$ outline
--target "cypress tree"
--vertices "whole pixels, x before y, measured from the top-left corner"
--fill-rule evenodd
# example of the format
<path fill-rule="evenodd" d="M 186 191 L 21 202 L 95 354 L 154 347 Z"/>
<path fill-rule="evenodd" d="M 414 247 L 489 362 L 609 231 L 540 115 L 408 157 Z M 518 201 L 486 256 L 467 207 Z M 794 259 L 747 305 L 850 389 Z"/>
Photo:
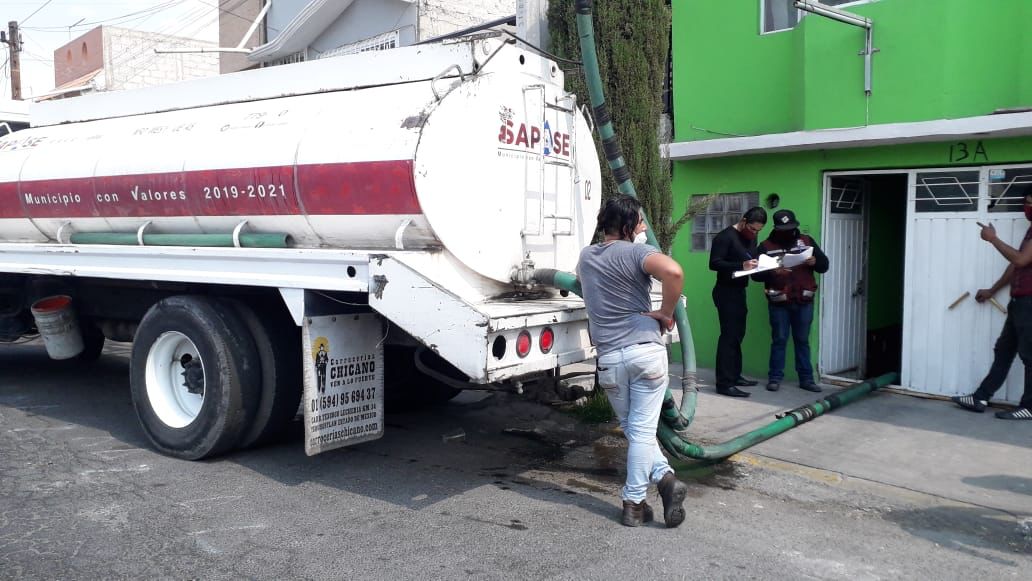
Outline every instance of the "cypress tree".
<path fill-rule="evenodd" d="M 675 233 L 672 217 L 672 196 L 668 161 L 660 156 L 660 123 L 664 109 L 663 94 L 667 71 L 670 36 L 670 11 L 666 0 L 600 0 L 595 2 L 593 18 L 599 65 L 608 108 L 639 198 L 662 249 L 668 253 Z M 548 15 L 552 52 L 561 57 L 577 61 L 581 59 L 573 0 L 550 0 Z M 590 104 L 582 68 L 564 63 L 568 91 L 578 94 L 579 104 Z M 608 197 L 618 194 L 615 182 L 606 164 L 598 137 L 594 140 L 603 166 L 603 196 Z"/>

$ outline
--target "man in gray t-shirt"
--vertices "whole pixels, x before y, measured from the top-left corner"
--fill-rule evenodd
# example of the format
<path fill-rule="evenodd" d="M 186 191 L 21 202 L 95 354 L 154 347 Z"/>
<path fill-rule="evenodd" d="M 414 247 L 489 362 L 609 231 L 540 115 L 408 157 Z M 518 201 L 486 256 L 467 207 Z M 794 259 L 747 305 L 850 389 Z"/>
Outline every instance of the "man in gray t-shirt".
<path fill-rule="evenodd" d="M 623 506 L 622 523 L 627 526 L 638 526 L 653 519 L 652 510 L 645 501 L 649 482 L 656 483 L 663 501 L 665 522 L 668 527 L 677 527 L 685 518 L 683 503 L 688 488 L 675 477 L 656 439 L 659 416 L 668 381 L 667 353 L 662 334 L 672 328 L 674 309 L 680 297 L 683 281 L 683 270 L 673 259 L 644 244 L 636 244 L 635 240 L 645 233 L 646 227 L 639 202 L 630 196 L 620 196 L 606 202 L 599 214 L 597 227 L 604 235 L 603 241 L 582 250 L 577 270 L 589 319 L 589 332 L 597 350 L 598 383 L 604 389 L 628 441 L 627 480 L 622 492 Z M 650 291 L 652 276 L 662 281 L 662 304 L 659 310 L 652 310 Z"/>

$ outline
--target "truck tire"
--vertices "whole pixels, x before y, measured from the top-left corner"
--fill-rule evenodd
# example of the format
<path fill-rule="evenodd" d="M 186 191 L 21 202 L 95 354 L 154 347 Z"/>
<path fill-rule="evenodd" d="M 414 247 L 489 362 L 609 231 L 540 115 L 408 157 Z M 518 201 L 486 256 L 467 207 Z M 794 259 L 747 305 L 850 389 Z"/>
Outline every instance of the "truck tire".
<path fill-rule="evenodd" d="M 105 336 L 99 327 L 89 320 L 81 320 L 80 324 L 83 337 L 84 347 L 83 351 L 72 360 L 78 363 L 83 364 L 93 363 L 98 360 L 102 354 L 105 343 Z"/>
<path fill-rule="evenodd" d="M 197 460 L 227 452 L 238 445 L 247 427 L 253 423 L 259 400 L 260 368 L 255 346 L 246 326 L 233 311 L 211 298 L 199 296 L 175 296 L 164 299 L 151 307 L 141 322 L 134 339 L 130 363 L 131 387 L 134 406 L 145 433 L 156 449 L 168 455 L 189 460 Z"/>
<path fill-rule="evenodd" d="M 414 359 L 417 349 L 413 347 L 387 345 L 385 349 L 384 381 L 385 385 L 385 409 L 390 412 L 409 410 L 445 403 L 458 395 L 460 391 L 443 382 L 424 374 L 415 366 Z M 447 376 L 460 381 L 469 380 L 465 375 L 442 358 L 431 351 L 425 351 L 420 354 L 424 365 Z"/>
<path fill-rule="evenodd" d="M 275 442 L 284 436 L 299 407 L 302 394 L 301 342 L 300 332 L 290 319 L 274 308 L 263 309 L 264 315 L 259 317 L 253 308 L 237 300 L 225 300 L 247 327 L 254 340 L 260 365 L 261 375 L 259 402 L 254 420 L 246 430 L 240 444 L 241 448 L 259 446 Z"/>

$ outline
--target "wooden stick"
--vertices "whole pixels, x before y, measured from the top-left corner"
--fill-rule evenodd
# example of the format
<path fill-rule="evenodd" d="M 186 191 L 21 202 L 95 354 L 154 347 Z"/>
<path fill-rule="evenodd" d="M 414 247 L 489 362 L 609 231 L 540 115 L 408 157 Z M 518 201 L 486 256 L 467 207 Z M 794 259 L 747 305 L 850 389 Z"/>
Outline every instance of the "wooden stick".
<path fill-rule="evenodd" d="M 1006 315 L 1007 313 L 1006 309 L 997 301 L 995 300 L 996 299 L 991 297 L 988 299 L 991 304 L 1002 313 Z"/>
<path fill-rule="evenodd" d="M 948 310 L 952 310 L 962 301 L 970 296 L 970 292 L 965 291 L 965 292 L 952 303 L 949 305 Z"/>

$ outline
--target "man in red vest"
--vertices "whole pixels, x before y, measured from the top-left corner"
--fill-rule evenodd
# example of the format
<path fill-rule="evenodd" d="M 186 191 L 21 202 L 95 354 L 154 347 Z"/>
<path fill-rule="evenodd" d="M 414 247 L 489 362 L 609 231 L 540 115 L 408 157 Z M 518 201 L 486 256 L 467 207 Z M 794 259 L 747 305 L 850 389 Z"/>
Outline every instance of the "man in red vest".
<path fill-rule="evenodd" d="M 821 388 L 815 383 L 809 341 L 809 335 L 813 317 L 813 303 L 817 288 L 814 272 L 825 273 L 829 268 L 829 261 L 811 236 L 800 233 L 798 222 L 792 210 L 779 210 L 773 214 L 773 230 L 765 241 L 760 244 L 759 251 L 775 258 L 783 259 L 788 255 L 809 252 L 813 254 L 802 263 L 791 268 L 781 268 L 753 275 L 754 280 L 764 283 L 772 332 L 767 391 L 777 391 L 784 376 L 784 370 L 787 340 L 790 332 L 794 342 L 795 366 L 799 381 L 799 387 L 807 391 L 820 392 Z"/>
<path fill-rule="evenodd" d="M 980 413 L 984 411 L 990 398 L 999 390 L 1006 378 L 1016 355 L 1020 355 L 1024 368 L 1024 393 L 1017 409 L 996 412 L 996 418 L 1014 420 L 1032 420 L 1032 243 L 1032 226 L 1028 229 L 1020 246 L 1016 249 L 998 238 L 993 225 L 982 225 L 981 238 L 990 243 L 1009 263 L 1001 278 L 989 289 L 981 289 L 976 294 L 976 301 L 981 302 L 987 301 L 1004 286 L 1010 285 L 1011 296 L 1003 329 L 994 347 L 994 360 L 988 373 L 977 390 L 971 395 L 952 397 L 953 401 L 965 409 Z M 1026 218 L 1032 221 L 1032 194 L 1024 198 L 1024 211 Z"/>

